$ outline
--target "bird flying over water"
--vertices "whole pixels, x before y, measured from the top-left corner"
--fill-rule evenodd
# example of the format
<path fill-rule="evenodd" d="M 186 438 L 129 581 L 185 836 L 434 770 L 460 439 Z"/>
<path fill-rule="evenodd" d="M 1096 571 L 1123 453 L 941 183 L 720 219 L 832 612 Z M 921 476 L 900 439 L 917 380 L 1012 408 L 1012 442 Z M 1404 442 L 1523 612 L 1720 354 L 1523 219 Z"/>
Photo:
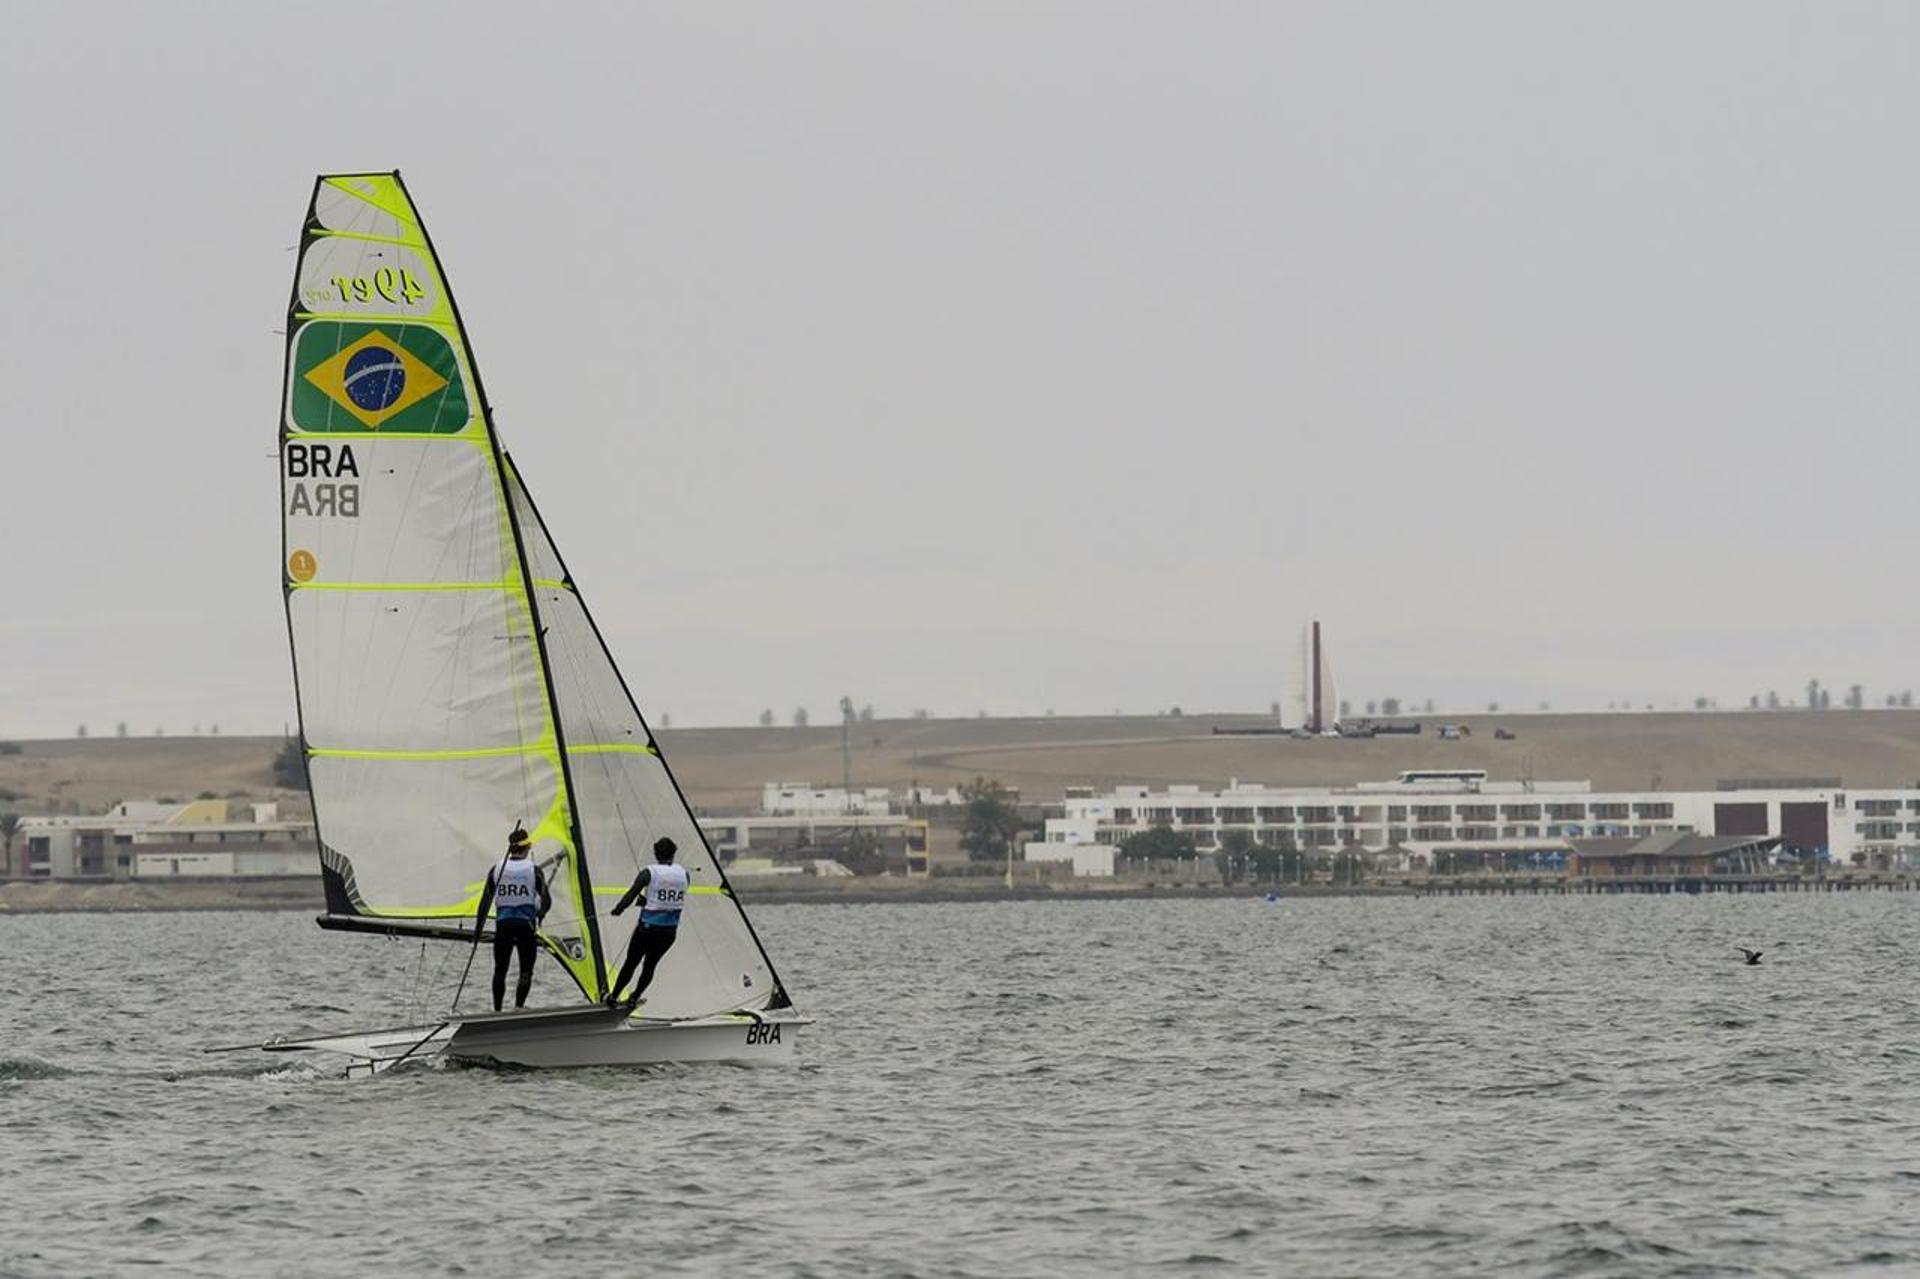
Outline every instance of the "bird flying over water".
<path fill-rule="evenodd" d="M 1758 965 L 1764 952 L 1756 951 L 1737 946 L 1736 949 L 1739 949 L 1745 957 L 1745 963 L 1748 965 Z"/>

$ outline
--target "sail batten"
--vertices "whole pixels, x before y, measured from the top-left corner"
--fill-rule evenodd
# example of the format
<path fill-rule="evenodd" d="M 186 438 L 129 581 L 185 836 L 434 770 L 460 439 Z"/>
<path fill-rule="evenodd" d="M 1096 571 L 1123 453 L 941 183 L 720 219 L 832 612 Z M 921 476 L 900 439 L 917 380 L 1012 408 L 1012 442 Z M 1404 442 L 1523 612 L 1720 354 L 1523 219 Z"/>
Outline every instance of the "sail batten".
<path fill-rule="evenodd" d="M 473 936 L 469 921 L 510 828 L 524 824 L 555 899 L 540 938 L 589 1000 L 604 994 L 617 969 L 632 921 L 608 918 L 605 901 L 623 894 L 661 835 L 675 839 L 695 891 L 674 953 L 649 992 L 649 1015 L 676 1017 L 787 1006 L 785 992 L 687 806 L 498 435 L 465 329 L 430 236 L 397 174 L 325 175 L 315 183 L 290 302 L 281 414 L 283 584 L 301 725 L 332 927 L 430 937 Z"/>

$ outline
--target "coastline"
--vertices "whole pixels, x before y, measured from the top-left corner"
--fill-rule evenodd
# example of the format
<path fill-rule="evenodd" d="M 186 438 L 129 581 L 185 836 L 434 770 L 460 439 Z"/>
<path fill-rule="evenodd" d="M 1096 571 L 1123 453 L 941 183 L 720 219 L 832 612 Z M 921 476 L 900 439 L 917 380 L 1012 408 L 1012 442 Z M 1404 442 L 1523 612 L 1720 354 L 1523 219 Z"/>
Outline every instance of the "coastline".
<path fill-rule="evenodd" d="M 13 880 L 0 882 L 0 917 L 68 913 L 139 913 L 241 911 L 323 912 L 324 898 L 319 877 L 301 876 L 148 881 Z M 737 895 L 750 906 L 799 904 L 836 905 L 1032 901 L 1103 901 L 1189 898 L 1260 899 L 1270 890 L 1254 885 L 1185 885 L 1075 881 L 1007 886 L 998 879 L 835 879 L 796 884 L 781 879 L 736 882 Z M 1282 898 L 1368 897 L 1409 897 L 1421 895 L 1418 889 L 1396 885 L 1295 886 L 1281 888 Z"/>

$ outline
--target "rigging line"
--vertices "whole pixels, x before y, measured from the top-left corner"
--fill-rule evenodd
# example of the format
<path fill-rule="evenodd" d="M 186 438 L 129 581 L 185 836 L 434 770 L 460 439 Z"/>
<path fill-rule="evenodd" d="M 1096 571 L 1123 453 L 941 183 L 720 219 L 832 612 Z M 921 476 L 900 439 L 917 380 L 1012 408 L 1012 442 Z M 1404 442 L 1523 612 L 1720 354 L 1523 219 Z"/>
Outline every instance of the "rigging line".
<path fill-rule="evenodd" d="M 449 1025 L 450 1021 L 442 1021 L 425 1036 L 389 1065 L 387 1069 L 396 1068 L 410 1058 L 421 1048 Z"/>
<path fill-rule="evenodd" d="M 404 1020 L 413 1020 L 423 1005 L 421 993 L 426 964 L 426 941 L 423 937 L 414 966 L 412 981 L 409 988 L 407 1002 L 404 1009 Z"/>

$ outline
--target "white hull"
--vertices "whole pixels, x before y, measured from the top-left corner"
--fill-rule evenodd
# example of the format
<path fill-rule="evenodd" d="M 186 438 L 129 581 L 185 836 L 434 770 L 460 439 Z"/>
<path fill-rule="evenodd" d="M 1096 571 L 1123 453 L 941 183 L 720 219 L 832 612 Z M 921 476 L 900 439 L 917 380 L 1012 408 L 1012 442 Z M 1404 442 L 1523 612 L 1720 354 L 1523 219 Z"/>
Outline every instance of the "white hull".
<path fill-rule="evenodd" d="M 323 1051 L 347 1056 L 347 1075 L 377 1074 L 402 1062 L 443 1058 L 459 1061 L 533 1068 L 631 1066 L 671 1062 L 713 1061 L 778 1063 L 791 1060 L 800 1027 L 810 1022 L 789 1012 L 764 1014 L 756 1018 L 740 1014 L 671 1022 L 633 1019 L 620 1012 L 591 1007 L 478 1016 L 346 1035 L 269 1042 L 262 1047 L 274 1052 Z"/>

